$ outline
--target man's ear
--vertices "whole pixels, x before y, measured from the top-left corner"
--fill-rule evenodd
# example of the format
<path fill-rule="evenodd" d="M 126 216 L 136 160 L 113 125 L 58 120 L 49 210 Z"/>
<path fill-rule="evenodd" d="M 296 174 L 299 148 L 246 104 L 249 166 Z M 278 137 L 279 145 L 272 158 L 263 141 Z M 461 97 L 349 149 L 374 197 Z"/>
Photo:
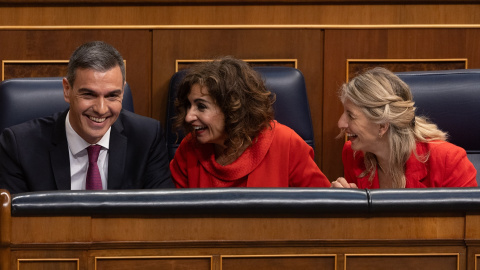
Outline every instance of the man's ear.
<path fill-rule="evenodd" d="M 122 89 L 121 96 L 121 97 L 122 102 L 124 97 L 126 85 L 126 81 L 125 81 Z"/>
<path fill-rule="evenodd" d="M 72 91 L 72 90 L 68 81 L 65 77 L 64 77 L 62 81 L 63 87 L 64 96 L 64 100 L 68 103 L 70 103 L 70 91 Z"/>

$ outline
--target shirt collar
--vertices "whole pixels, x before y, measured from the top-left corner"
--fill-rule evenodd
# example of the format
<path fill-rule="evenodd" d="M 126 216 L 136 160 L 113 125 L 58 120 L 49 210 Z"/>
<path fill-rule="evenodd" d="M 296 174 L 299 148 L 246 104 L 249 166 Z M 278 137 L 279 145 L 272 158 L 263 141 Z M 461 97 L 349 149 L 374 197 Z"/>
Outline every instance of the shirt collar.
<path fill-rule="evenodd" d="M 67 138 L 69 148 L 71 152 L 74 156 L 76 155 L 87 147 L 91 145 L 87 142 L 76 133 L 74 129 L 73 129 L 69 120 L 69 113 L 68 111 L 65 121 L 66 136 Z M 111 127 L 110 127 L 101 139 L 95 144 L 101 145 L 104 149 L 109 149 L 109 141 L 110 137 Z"/>

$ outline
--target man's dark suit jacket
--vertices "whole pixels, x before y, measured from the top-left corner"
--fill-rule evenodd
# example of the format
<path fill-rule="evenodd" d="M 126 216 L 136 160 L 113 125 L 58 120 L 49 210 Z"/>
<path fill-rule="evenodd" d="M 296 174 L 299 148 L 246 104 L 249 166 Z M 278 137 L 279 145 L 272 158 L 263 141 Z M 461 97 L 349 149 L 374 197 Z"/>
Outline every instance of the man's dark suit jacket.
<path fill-rule="evenodd" d="M 65 121 L 68 110 L 49 117 L 36 119 L 5 129 L 0 136 L 0 188 L 6 189 L 13 193 L 54 190 L 71 190 L 71 182 L 69 152 L 65 129 Z M 137 115 L 123 109 L 118 118 L 111 128 L 110 138 L 108 168 L 108 189 L 139 189 L 170 188 L 174 187 L 169 171 L 169 164 L 163 130 L 159 122 L 153 119 Z"/>

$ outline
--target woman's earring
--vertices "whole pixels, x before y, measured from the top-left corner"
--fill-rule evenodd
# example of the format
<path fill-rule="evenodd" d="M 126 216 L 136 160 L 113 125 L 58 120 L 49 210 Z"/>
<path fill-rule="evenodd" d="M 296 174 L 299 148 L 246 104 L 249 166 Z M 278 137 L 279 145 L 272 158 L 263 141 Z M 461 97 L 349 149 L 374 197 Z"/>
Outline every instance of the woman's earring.
<path fill-rule="evenodd" d="M 383 135 L 380 131 L 378 136 L 380 137 L 378 138 L 381 138 L 383 137 Z"/>

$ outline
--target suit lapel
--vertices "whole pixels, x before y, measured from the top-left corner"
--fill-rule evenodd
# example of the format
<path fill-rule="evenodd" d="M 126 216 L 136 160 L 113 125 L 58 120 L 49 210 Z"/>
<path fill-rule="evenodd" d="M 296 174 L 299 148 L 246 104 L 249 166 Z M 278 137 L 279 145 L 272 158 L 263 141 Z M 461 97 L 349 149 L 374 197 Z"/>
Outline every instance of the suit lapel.
<path fill-rule="evenodd" d="M 71 179 L 70 170 L 69 153 L 67 140 L 66 136 L 65 125 L 65 121 L 68 110 L 60 115 L 55 124 L 51 147 L 50 150 L 50 156 L 51 164 L 55 180 L 58 190 L 71 190 Z"/>
<path fill-rule="evenodd" d="M 118 189 L 122 187 L 122 183 L 124 172 L 126 156 L 127 146 L 128 139 L 122 134 L 123 130 L 123 125 L 121 121 L 121 117 L 119 117 L 116 122 L 112 126 L 110 136 L 109 154 L 108 169 L 108 189 Z"/>

